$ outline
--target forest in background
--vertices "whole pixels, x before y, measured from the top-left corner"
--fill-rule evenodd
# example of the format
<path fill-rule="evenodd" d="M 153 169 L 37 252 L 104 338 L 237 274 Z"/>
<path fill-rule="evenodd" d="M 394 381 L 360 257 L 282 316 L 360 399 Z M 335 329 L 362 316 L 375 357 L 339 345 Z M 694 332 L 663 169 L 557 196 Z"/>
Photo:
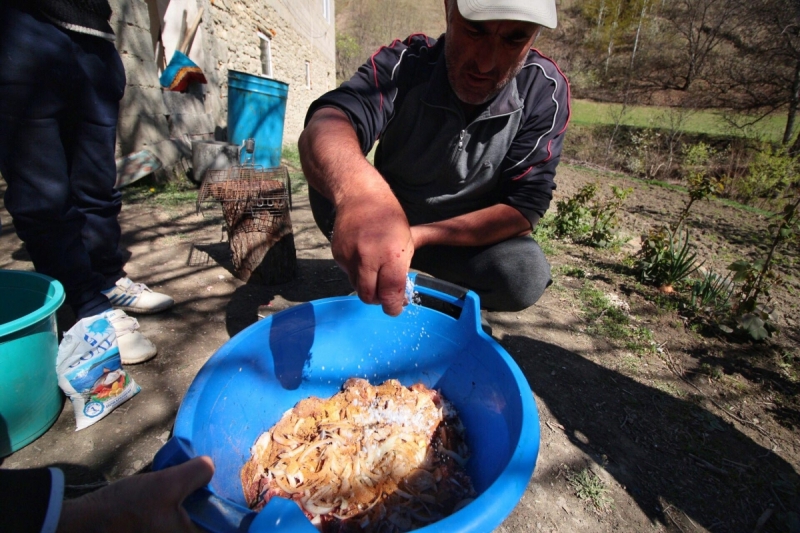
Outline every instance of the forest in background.
<path fill-rule="evenodd" d="M 707 174 L 727 183 L 723 195 L 744 203 L 780 208 L 800 180 L 800 140 L 797 116 L 800 105 L 800 1 L 788 0 L 557 0 L 559 19 L 557 29 L 544 31 L 535 46 L 544 54 L 554 59 L 570 80 L 573 99 L 598 103 L 616 103 L 604 118 L 591 125 L 572 123 L 563 158 L 628 173 L 639 177 L 681 182 L 702 166 Z M 419 32 L 438 37 L 445 29 L 444 0 L 398 0 L 384 3 L 377 0 L 340 0 L 337 4 L 337 81 L 345 81 L 378 47 Z M 727 132 L 688 133 L 686 125 L 699 111 L 716 113 L 727 127 Z M 648 127 L 630 126 L 628 117 L 642 104 L 658 110 Z M 782 124 L 778 143 L 762 135 L 764 119 L 777 120 Z"/>
<path fill-rule="evenodd" d="M 797 131 L 796 117 L 800 100 L 800 4 L 795 0 L 614 0 L 558 0 L 559 22 L 557 29 L 544 31 L 536 46 L 557 61 L 570 80 L 574 97 L 597 100 L 690 108 L 715 108 L 750 113 L 750 123 L 775 112 L 784 113 L 787 119 L 783 143 L 795 142 Z M 374 0 L 342 0 L 337 5 L 337 48 L 339 81 L 345 80 L 379 46 L 418 31 L 437 37 L 445 27 L 443 0 L 400 0 L 389 2 Z"/>

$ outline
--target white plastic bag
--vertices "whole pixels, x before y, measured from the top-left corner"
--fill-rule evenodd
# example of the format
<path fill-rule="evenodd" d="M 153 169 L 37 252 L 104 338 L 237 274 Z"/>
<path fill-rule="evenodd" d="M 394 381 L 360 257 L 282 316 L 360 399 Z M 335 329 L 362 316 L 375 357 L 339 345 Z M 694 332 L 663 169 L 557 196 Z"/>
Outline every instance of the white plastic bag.
<path fill-rule="evenodd" d="M 76 419 L 76 430 L 84 429 L 108 415 L 111 411 L 138 393 L 141 389 L 122 367 L 114 329 L 104 313 L 80 320 L 65 334 L 59 346 L 56 363 L 59 385 L 72 403 Z"/>

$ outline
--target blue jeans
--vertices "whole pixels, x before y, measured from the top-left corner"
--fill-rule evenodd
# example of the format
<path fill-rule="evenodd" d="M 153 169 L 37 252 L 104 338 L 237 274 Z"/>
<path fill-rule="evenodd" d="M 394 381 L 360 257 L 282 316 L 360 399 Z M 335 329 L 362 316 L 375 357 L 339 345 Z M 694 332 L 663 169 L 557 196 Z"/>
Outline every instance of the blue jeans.
<path fill-rule="evenodd" d="M 121 60 L 113 44 L 107 40 L 62 29 L 34 12 L 9 6 L 4 1 L 0 8 L 0 171 L 7 184 L 4 203 L 12 217 L 17 234 L 25 244 L 37 272 L 53 277 L 64 285 L 67 300 L 78 319 L 111 309 L 108 299 L 100 291 L 109 288 L 123 275 L 124 257 L 119 248 L 121 232 L 117 218 L 121 208 L 121 193 L 114 188 L 116 177 L 115 144 L 119 105 L 125 86 L 125 75 Z"/>

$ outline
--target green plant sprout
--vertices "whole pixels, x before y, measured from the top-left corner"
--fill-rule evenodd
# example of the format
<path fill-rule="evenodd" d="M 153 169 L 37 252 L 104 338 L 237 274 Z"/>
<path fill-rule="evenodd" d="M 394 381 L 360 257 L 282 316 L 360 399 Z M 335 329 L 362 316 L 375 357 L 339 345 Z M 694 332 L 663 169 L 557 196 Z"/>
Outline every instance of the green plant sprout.
<path fill-rule="evenodd" d="M 731 280 L 731 275 L 723 277 L 711 271 L 706 271 L 701 279 L 694 282 L 692 286 L 692 291 L 690 303 L 691 307 L 696 311 L 715 313 L 730 307 L 730 298 L 733 293 L 734 287 Z"/>
<path fill-rule="evenodd" d="M 592 226 L 589 235 L 588 240 L 593 246 L 606 247 L 610 245 L 614 240 L 616 235 L 615 231 L 618 225 L 618 212 L 627 197 L 634 190 L 630 187 L 625 189 L 611 185 L 612 198 L 607 201 L 594 201 L 590 207 L 589 212 L 592 218 Z"/>
<path fill-rule="evenodd" d="M 557 207 L 557 213 L 554 220 L 555 230 L 555 234 L 560 237 L 579 237 L 587 233 L 591 227 L 588 221 L 589 213 L 588 203 L 593 199 L 597 192 L 598 186 L 596 183 L 590 183 L 581 188 L 574 196 L 564 200 L 560 200 L 556 203 Z"/>
<path fill-rule="evenodd" d="M 575 491 L 577 497 L 583 500 L 588 500 L 598 510 L 602 510 L 613 504 L 613 499 L 607 495 L 608 489 L 600 478 L 589 468 L 585 468 L 577 472 L 567 469 L 566 478 Z"/>
<path fill-rule="evenodd" d="M 683 231 L 683 238 L 677 231 L 673 232 L 665 226 L 650 231 L 644 238 L 640 252 L 637 267 L 641 281 L 657 286 L 662 292 L 673 293 L 675 285 L 685 280 L 702 266 L 703 262 L 698 262 L 692 246 L 689 241 L 689 229 Z"/>

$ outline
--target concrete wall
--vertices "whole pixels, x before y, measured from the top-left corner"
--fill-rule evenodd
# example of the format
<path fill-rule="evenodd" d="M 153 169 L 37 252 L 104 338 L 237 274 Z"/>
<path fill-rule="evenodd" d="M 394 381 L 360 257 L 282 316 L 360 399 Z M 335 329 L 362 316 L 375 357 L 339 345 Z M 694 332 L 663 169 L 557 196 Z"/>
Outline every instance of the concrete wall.
<path fill-rule="evenodd" d="M 262 72 L 261 40 L 258 35 L 259 30 L 270 37 L 273 78 L 289 84 L 283 144 L 295 144 L 301 131 L 306 110 L 314 98 L 335 87 L 335 55 L 334 0 L 329 0 L 328 18 L 324 17 L 324 0 L 110 0 L 113 10 L 112 25 L 117 35 L 117 46 L 126 69 L 127 89 L 121 105 L 117 153 L 122 156 L 144 148 L 152 150 L 168 166 L 187 151 L 192 139 L 213 138 L 227 141 L 227 78 L 229 68 L 259 76 Z M 158 78 L 164 66 L 177 47 L 181 36 L 201 7 L 204 14 L 188 55 L 202 69 L 209 82 L 205 85 L 195 85 L 186 93 L 169 92 L 161 88 Z M 307 69 L 310 74 L 310 85 L 307 81 Z"/>

